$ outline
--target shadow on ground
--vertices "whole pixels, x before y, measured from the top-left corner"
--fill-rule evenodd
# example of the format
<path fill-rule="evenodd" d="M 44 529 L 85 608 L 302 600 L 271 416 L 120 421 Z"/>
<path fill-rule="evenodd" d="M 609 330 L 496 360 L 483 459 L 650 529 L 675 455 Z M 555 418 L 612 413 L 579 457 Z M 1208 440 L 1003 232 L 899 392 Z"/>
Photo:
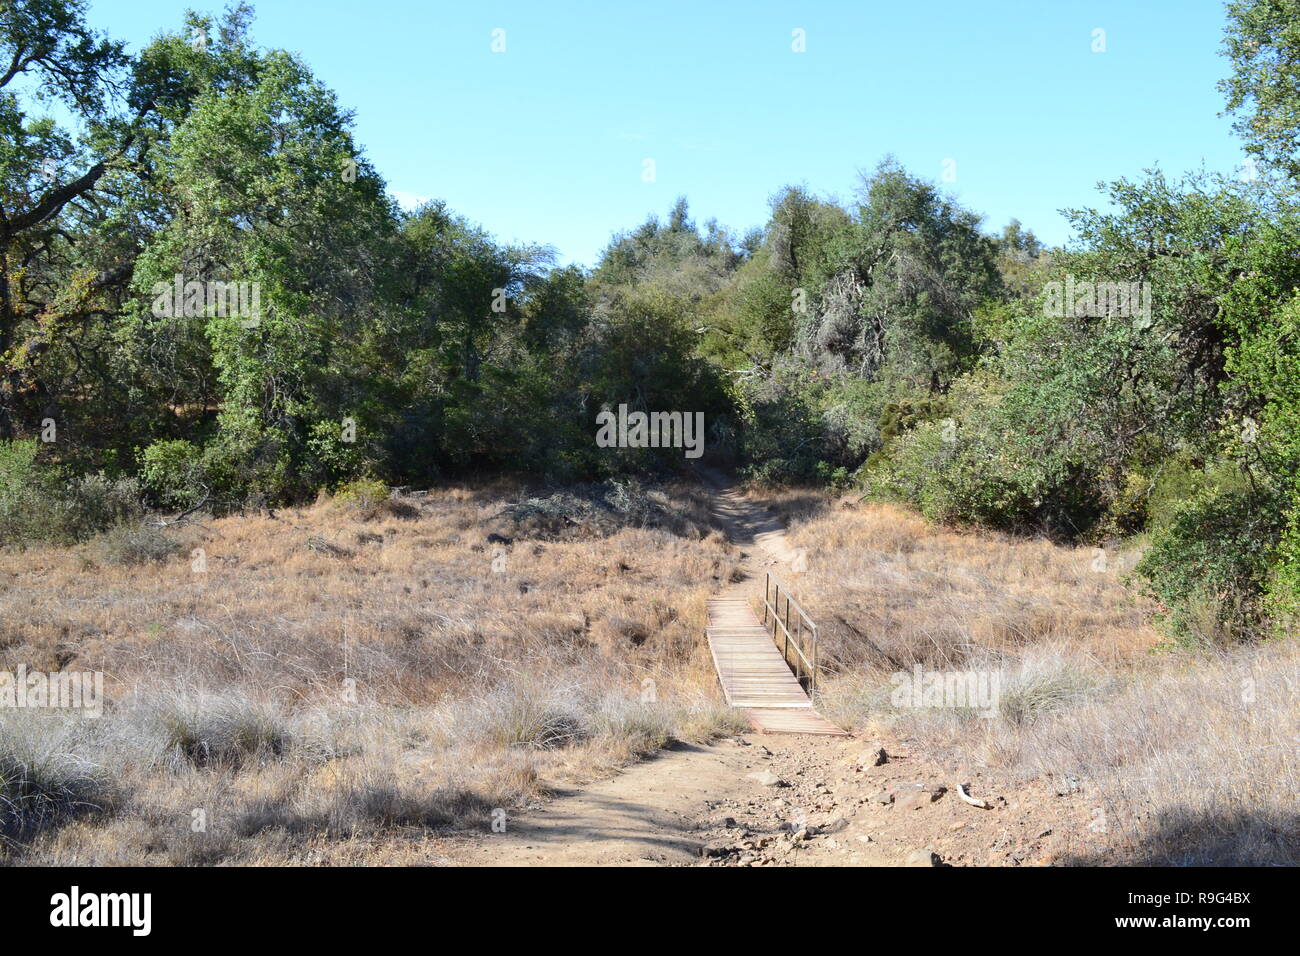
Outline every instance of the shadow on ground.
<path fill-rule="evenodd" d="M 1086 866 L 1119 865 L 1181 866 L 1300 866 L 1300 814 L 1279 815 L 1240 811 L 1205 813 L 1176 808 L 1161 813 L 1132 848 L 1116 853 L 1114 849 L 1062 857 L 1059 862 L 1063 865 Z"/>

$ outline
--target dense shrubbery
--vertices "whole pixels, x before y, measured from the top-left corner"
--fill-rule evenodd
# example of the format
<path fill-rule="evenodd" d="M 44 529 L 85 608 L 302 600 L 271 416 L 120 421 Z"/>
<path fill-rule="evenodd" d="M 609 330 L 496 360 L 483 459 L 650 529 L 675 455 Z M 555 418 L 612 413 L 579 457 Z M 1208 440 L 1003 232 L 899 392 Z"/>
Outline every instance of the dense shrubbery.
<path fill-rule="evenodd" d="M 707 499 L 694 493 L 671 495 L 666 490 L 645 488 L 637 478 L 620 479 L 611 478 L 600 484 L 581 483 L 543 497 L 531 497 L 510 503 L 495 516 L 492 523 L 499 539 L 538 538 L 550 540 L 607 537 L 626 527 L 663 529 L 677 536 L 700 539 L 708 532 Z"/>
<path fill-rule="evenodd" d="M 32 440 L 0 442 L 0 542 L 20 542 L 38 540 L 65 542 L 79 541 L 111 528 L 140 519 L 144 513 L 143 494 L 137 481 L 130 477 L 110 478 L 101 472 L 61 479 L 53 468 L 39 462 L 40 444 Z"/>
<path fill-rule="evenodd" d="M 1266 630 L 1263 594 L 1281 530 L 1277 502 L 1263 499 L 1258 494 L 1223 492 L 1201 495 L 1181 505 L 1169 525 L 1155 533 L 1153 543 L 1136 568 L 1147 579 L 1149 593 L 1167 608 L 1174 635 L 1182 640 L 1217 644 L 1263 635 Z"/>

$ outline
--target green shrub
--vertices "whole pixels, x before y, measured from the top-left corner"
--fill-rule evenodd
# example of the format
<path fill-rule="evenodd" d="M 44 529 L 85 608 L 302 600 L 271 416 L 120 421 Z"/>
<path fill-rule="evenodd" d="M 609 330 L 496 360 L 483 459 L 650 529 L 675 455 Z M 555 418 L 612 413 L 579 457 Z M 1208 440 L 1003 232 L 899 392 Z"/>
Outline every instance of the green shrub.
<path fill-rule="evenodd" d="M 1028 525 L 1045 490 L 1041 476 L 1015 456 L 1014 449 L 990 436 L 968 428 L 946 431 L 942 423 L 924 422 L 896 439 L 885 454 L 874 456 L 862 475 L 867 493 L 875 497 L 906 501 L 919 509 L 929 519 L 941 522 L 968 522 L 1007 527 Z"/>
<path fill-rule="evenodd" d="M 359 478 L 341 485 L 334 494 L 335 501 L 345 506 L 367 515 L 373 514 L 386 502 L 390 499 L 390 488 L 383 482 L 373 478 Z"/>
<path fill-rule="evenodd" d="M 1168 526 L 1155 532 L 1151 546 L 1135 569 L 1146 581 L 1147 593 L 1160 603 L 1165 624 L 1175 642 L 1191 644 L 1222 644 L 1260 636 L 1264 623 L 1264 594 L 1271 558 L 1278 546 L 1282 530 L 1277 503 L 1256 493 L 1224 491 L 1204 493 L 1178 508 Z"/>
<path fill-rule="evenodd" d="M 1280 635 L 1294 635 L 1300 623 L 1300 503 L 1293 505 L 1286 516 L 1286 527 L 1281 537 L 1265 590 L 1264 603 L 1270 615 L 1274 631 Z"/>
<path fill-rule="evenodd" d="M 145 486 L 161 505 L 180 509 L 191 507 L 201 501 L 205 494 L 203 449 L 186 440 L 167 440 L 154 442 L 140 454 L 140 474 Z"/>
<path fill-rule="evenodd" d="M 122 524 L 140 521 L 144 516 L 145 510 L 142 503 L 142 490 L 138 480 L 128 477 L 113 479 L 101 472 L 76 478 L 67 485 L 64 495 L 64 527 L 72 538 L 79 540 Z"/>
<path fill-rule="evenodd" d="M 344 442 L 342 432 L 342 423 L 333 421 L 319 421 L 311 427 L 307 445 L 324 482 L 331 483 L 363 471 L 367 463 L 363 449 L 355 442 Z"/>
<path fill-rule="evenodd" d="M 32 440 L 0 443 L 0 544 L 20 544 L 38 541 L 66 542 L 83 540 L 125 522 L 139 521 L 144 513 L 139 482 L 131 478 L 110 478 L 102 472 L 78 477 L 64 484 L 50 466 L 38 463 L 39 444 Z"/>
<path fill-rule="evenodd" d="M 28 541 L 57 539 L 63 536 L 63 516 L 56 475 L 37 461 L 40 445 L 34 440 L 0 442 L 0 544 L 20 544 Z"/>
<path fill-rule="evenodd" d="M 879 433 L 882 440 L 887 441 L 922 423 L 941 419 L 950 414 L 951 408 L 949 401 L 942 398 L 921 398 L 887 403 L 879 417 Z"/>
<path fill-rule="evenodd" d="M 831 462 L 821 461 L 816 464 L 816 473 L 818 478 L 833 490 L 842 491 L 850 485 L 852 476 L 847 468 L 843 466 L 835 466 Z"/>
<path fill-rule="evenodd" d="M 1163 464 L 1158 475 L 1150 485 L 1145 508 L 1148 527 L 1155 529 L 1168 528 L 1175 519 L 1180 508 L 1197 497 L 1209 493 L 1234 491 L 1244 493 L 1248 487 L 1248 483 L 1237 463 L 1230 461 L 1215 461 L 1199 466 L 1191 462 L 1185 457 L 1180 457 Z"/>
<path fill-rule="evenodd" d="M 1008 406 L 996 386 L 976 376 L 966 376 L 955 383 L 946 404 L 954 414 L 935 421 L 914 419 L 914 423 L 868 460 L 860 475 L 865 491 L 871 496 L 906 501 L 934 521 L 978 524 L 1011 530 L 1039 532 L 1062 538 L 1075 537 L 1093 526 L 1103 510 L 1095 477 L 1070 449 L 1053 443 L 1047 436 L 1026 428 L 1017 408 Z M 931 412 L 946 406 L 935 403 L 927 409 Z"/>

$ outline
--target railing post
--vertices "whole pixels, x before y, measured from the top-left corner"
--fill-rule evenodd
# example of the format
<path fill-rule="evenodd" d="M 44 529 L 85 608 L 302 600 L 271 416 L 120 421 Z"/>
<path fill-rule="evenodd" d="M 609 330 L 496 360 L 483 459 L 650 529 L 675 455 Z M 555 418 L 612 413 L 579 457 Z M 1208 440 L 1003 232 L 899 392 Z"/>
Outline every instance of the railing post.
<path fill-rule="evenodd" d="M 817 629 L 815 623 L 811 625 L 812 637 L 812 672 L 811 676 L 809 697 L 811 702 L 815 703 L 818 652 L 817 643 Z"/>
<path fill-rule="evenodd" d="M 787 589 L 785 596 L 786 600 L 784 619 L 784 632 L 785 638 L 784 653 L 788 665 L 788 651 L 790 639 L 789 620 L 790 600 L 790 596 Z"/>
<path fill-rule="evenodd" d="M 796 669 L 796 675 L 797 679 L 801 677 L 803 662 L 802 629 L 803 623 L 803 618 L 801 614 L 796 614 L 796 624 L 794 641 L 799 659 L 799 663 Z"/>

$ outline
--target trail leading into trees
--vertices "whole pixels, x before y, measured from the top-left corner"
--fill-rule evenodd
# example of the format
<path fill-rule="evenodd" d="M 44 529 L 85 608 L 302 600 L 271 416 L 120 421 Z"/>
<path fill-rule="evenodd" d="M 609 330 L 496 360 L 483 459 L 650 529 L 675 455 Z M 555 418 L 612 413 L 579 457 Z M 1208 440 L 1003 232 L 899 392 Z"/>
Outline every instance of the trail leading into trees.
<path fill-rule="evenodd" d="M 607 779 L 580 789 L 564 790 L 546 804 L 509 821 L 506 832 L 486 834 L 449 848 L 448 858 L 462 865 L 513 866 L 687 865 L 700 862 L 709 811 L 723 803 L 743 804 L 763 794 L 765 786 L 751 776 L 776 749 L 799 748 L 802 737 L 751 736 L 724 740 L 706 746 L 678 744 Z M 718 490 L 714 514 L 732 542 L 741 548 L 743 580 L 726 586 L 717 599 L 746 607 L 764 570 L 785 565 L 797 555 L 786 543 L 783 525 L 727 485 L 717 472 L 705 472 L 705 478 Z M 773 646 L 773 655 L 782 668 L 786 667 Z M 844 738 L 837 738 L 834 746 L 845 746 Z M 792 674 L 788 680 L 802 694 Z"/>
<path fill-rule="evenodd" d="M 728 587 L 721 595 L 709 601 L 706 637 L 727 704 L 743 711 L 755 729 L 768 733 L 844 735 L 844 731 L 817 714 L 807 693 L 793 674 L 781 650 L 752 610 L 751 598 L 758 576 L 749 552 L 742 550 L 744 579 Z M 766 559 L 766 568 L 786 570 L 799 555 L 787 544 L 785 528 L 773 517 L 743 497 L 735 488 L 725 487 L 715 497 L 714 517 L 723 525 L 733 543 L 743 548 L 748 542 L 758 545 Z M 723 480 L 716 472 L 706 472 L 706 477 L 716 488 Z"/>

